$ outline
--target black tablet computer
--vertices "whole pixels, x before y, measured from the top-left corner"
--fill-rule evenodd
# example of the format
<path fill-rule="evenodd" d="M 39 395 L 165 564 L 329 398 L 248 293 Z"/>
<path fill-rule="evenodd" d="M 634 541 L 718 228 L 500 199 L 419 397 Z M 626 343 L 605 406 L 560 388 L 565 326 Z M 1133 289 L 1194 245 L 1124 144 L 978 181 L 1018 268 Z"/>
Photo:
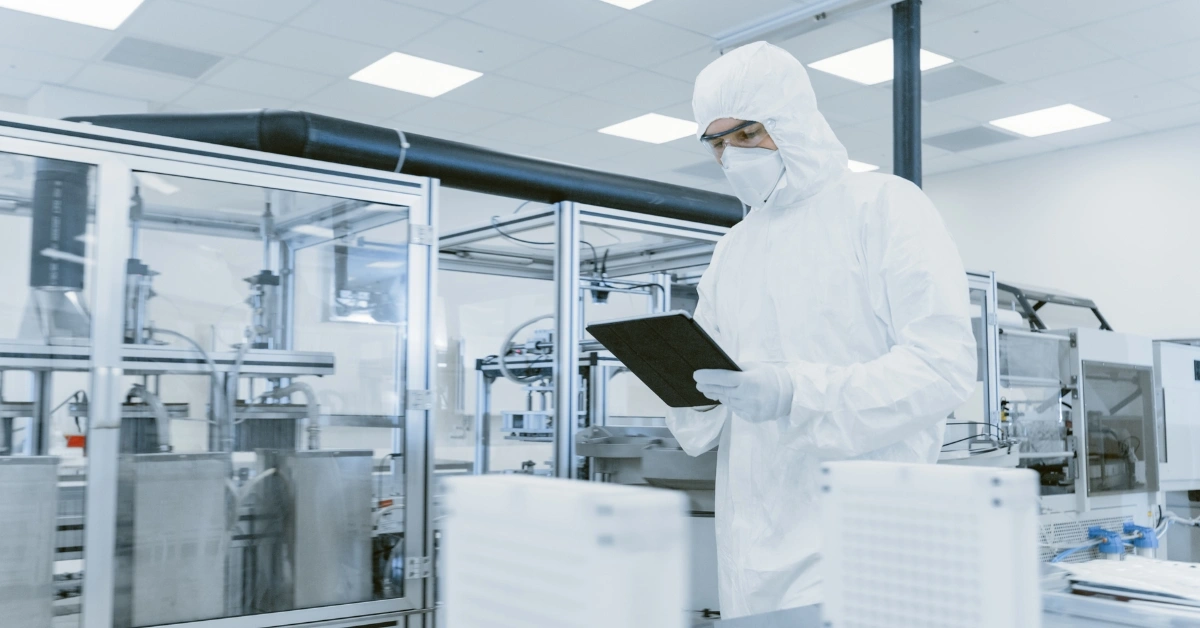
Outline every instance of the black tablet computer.
<path fill-rule="evenodd" d="M 588 332 L 628 368 L 669 406 L 679 408 L 711 405 L 715 403 L 697 390 L 693 375 L 696 370 L 705 369 L 742 370 L 685 311 L 659 314 L 594 324 L 587 327 Z"/>

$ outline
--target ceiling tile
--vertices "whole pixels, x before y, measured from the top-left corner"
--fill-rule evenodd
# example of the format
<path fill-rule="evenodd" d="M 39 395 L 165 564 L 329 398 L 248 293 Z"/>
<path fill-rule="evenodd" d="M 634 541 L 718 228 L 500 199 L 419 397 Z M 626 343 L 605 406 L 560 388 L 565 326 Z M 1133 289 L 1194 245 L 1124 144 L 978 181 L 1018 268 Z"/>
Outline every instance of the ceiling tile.
<path fill-rule="evenodd" d="M 922 101 L 935 101 L 1002 84 L 998 79 L 958 64 L 953 64 L 945 68 L 923 73 L 921 89 Z"/>
<path fill-rule="evenodd" d="M 1076 36 L 1066 33 L 1060 33 L 1046 37 L 966 59 L 962 64 L 1003 81 L 1013 83 L 1028 81 L 1084 67 L 1112 59 L 1114 55 Z"/>
<path fill-rule="evenodd" d="M 793 54 L 797 59 L 806 64 L 886 39 L 891 35 L 884 34 L 851 21 L 835 22 L 785 41 L 778 45 Z"/>
<path fill-rule="evenodd" d="M 19 79 L 42 82 L 64 83 L 83 67 L 83 63 L 77 60 L 38 52 L 4 47 L 0 47 L 0 76 L 9 79 Z"/>
<path fill-rule="evenodd" d="M 719 52 L 709 48 L 704 48 L 694 52 L 686 54 L 668 61 L 651 67 L 653 71 L 681 80 L 692 82 L 705 67 L 720 56 Z"/>
<path fill-rule="evenodd" d="M 533 85 L 494 75 L 485 75 L 440 97 L 444 99 L 473 105 L 501 112 L 513 114 L 523 114 L 566 97 L 566 92 Z"/>
<path fill-rule="evenodd" d="M 1187 42 L 1132 56 L 1130 60 L 1152 72 L 1171 78 L 1179 78 L 1195 74 L 1200 65 L 1200 39 Z"/>
<path fill-rule="evenodd" d="M 401 114 L 392 119 L 401 130 L 407 130 L 408 125 L 424 125 L 465 134 L 471 133 L 490 126 L 509 118 L 507 114 L 500 113 L 467 105 L 441 99 L 433 99 Z"/>
<path fill-rule="evenodd" d="M 839 95 L 825 99 L 819 103 L 819 108 L 828 120 L 844 124 L 855 124 L 877 118 L 891 116 L 892 108 L 892 95 L 890 90 L 871 86 L 864 86 Z"/>
<path fill-rule="evenodd" d="M 395 3 L 439 12 L 444 14 L 453 15 L 461 14 L 467 10 L 481 3 L 484 0 L 389 0 Z"/>
<path fill-rule="evenodd" d="M 428 102 L 428 98 L 351 80 L 341 80 L 309 97 L 305 102 L 321 106 L 339 109 L 365 116 L 382 119 L 392 118 L 421 104 Z"/>
<path fill-rule="evenodd" d="M 498 71 L 498 74 L 537 85 L 575 92 L 582 91 L 598 86 L 634 72 L 637 68 L 557 46 L 551 46 L 538 51 L 527 57 Z"/>
<path fill-rule="evenodd" d="M 0 76 L 0 95 L 8 97 L 26 98 L 30 96 L 40 88 L 40 82 L 33 81 L 22 79 L 16 79 Z"/>
<path fill-rule="evenodd" d="M 281 28 L 246 53 L 246 57 L 295 68 L 341 77 L 347 77 L 370 64 L 384 57 L 391 51 L 386 48 L 353 42 L 299 29 Z"/>
<path fill-rule="evenodd" d="M 521 117 L 513 117 L 479 131 L 474 132 L 473 136 L 509 142 L 515 145 L 530 146 L 543 146 L 564 141 L 587 132 L 576 128 L 548 123 L 544 121 Z"/>
<path fill-rule="evenodd" d="M 121 28 L 122 33 L 169 43 L 173 45 L 227 54 L 240 54 L 275 29 L 277 25 L 270 22 L 232 14 L 173 0 L 160 0 L 144 4 L 131 16 Z"/>
<path fill-rule="evenodd" d="M 11 47 L 51 53 L 56 55 L 78 59 L 89 59 L 120 37 L 111 31 L 67 22 L 6 9 L 0 9 L 0 42 Z"/>
<path fill-rule="evenodd" d="M 103 61 L 131 67 L 165 73 L 189 79 L 196 79 L 207 73 L 225 59 L 221 56 L 214 54 L 151 41 L 130 36 L 123 38 L 103 57 Z"/>
<path fill-rule="evenodd" d="M 1017 140 L 1018 136 L 991 128 L 987 126 L 977 126 L 938 135 L 924 137 L 923 142 L 928 146 L 948 152 L 961 152 L 972 149 Z"/>
<path fill-rule="evenodd" d="M 82 89 L 129 98 L 161 102 L 172 102 L 194 86 L 190 81 L 168 77 L 163 75 L 140 71 L 129 70 L 109 65 L 93 64 L 85 67 L 69 82 L 70 86 Z"/>
<path fill-rule="evenodd" d="M 588 163 L 598 160 L 609 159 L 633 153 L 647 144 L 633 140 L 594 132 L 584 134 L 564 141 L 551 144 L 547 148 L 560 150 L 567 154 L 576 156 L 572 159 L 572 163 Z"/>
<path fill-rule="evenodd" d="M 351 11 L 344 0 L 320 0 L 290 21 L 290 26 L 359 42 L 392 48 L 430 30 L 447 19 L 442 14 L 380 0 L 355 0 Z"/>
<path fill-rule="evenodd" d="M 978 166 L 981 162 L 970 158 L 955 154 L 950 154 L 924 160 L 922 166 L 923 173 L 926 175 L 933 175 Z"/>
<path fill-rule="evenodd" d="M 1061 28 L 1072 28 L 1118 16 L 1130 14 L 1135 9 L 1164 3 L 1167 0 L 1139 0 L 1135 3 L 1125 0 L 1007 0 L 1008 3 L 1020 9 Z"/>
<path fill-rule="evenodd" d="M 288 99 L 250 93 L 205 85 L 199 85 L 177 99 L 173 104 L 202 111 L 211 111 L 257 109 L 271 108 L 280 109 L 290 108 L 292 101 Z"/>
<path fill-rule="evenodd" d="M 943 20 L 922 29 L 922 46 L 928 50 L 960 60 L 1001 48 L 1052 34 L 1056 30 L 1045 22 L 1003 3 L 987 5 L 979 9 Z"/>
<path fill-rule="evenodd" d="M 1048 135 L 1038 138 L 1048 144 L 1062 148 L 1107 141 L 1141 133 L 1141 129 L 1121 121 L 1112 122 Z"/>
<path fill-rule="evenodd" d="M 556 42 L 572 38 L 590 29 L 617 18 L 625 14 L 625 10 L 610 4 L 593 0 L 523 0 L 517 3 L 510 0 L 489 0 L 468 10 L 461 15 L 462 19 L 525 37 L 548 42 Z"/>
<path fill-rule="evenodd" d="M 568 47 L 608 59 L 641 67 L 652 66 L 711 45 L 710 39 L 689 31 L 655 21 L 632 12 L 627 12 L 623 16 L 604 24 L 565 43 Z"/>
<path fill-rule="evenodd" d="M 979 122 L 983 122 L 1028 112 L 1063 103 L 1020 85 L 1001 85 L 996 87 L 980 90 L 934 102 L 925 104 L 924 109 L 932 115 L 950 115 Z"/>
<path fill-rule="evenodd" d="M 1192 0 L 1184 0 L 1165 4 L 1157 4 L 1153 7 L 1140 3 L 1136 4 L 1139 10 L 1084 26 L 1076 31 L 1078 35 L 1098 45 L 1121 55 L 1130 55 L 1194 39 L 1198 36 L 1196 25 L 1200 22 L 1200 4 Z M 1124 3 L 1131 8 L 1136 5 L 1129 3 Z"/>
<path fill-rule="evenodd" d="M 1002 143 L 966 151 L 957 154 L 985 163 L 1004 161 L 1017 158 L 1052 151 L 1055 147 L 1040 140 L 1044 138 L 1021 138 L 1014 141 Z"/>
<path fill-rule="evenodd" d="M 1200 103 L 1193 105 L 1125 118 L 1126 123 L 1148 131 L 1155 131 L 1193 125 L 1200 124 Z"/>
<path fill-rule="evenodd" d="M 213 74 L 206 82 L 212 85 L 279 97 L 294 100 L 304 99 L 321 89 L 330 85 L 335 79 L 329 76 L 245 59 L 236 59 Z"/>
<path fill-rule="evenodd" d="M 994 4 L 997 0 L 923 0 L 921 8 L 922 23 L 926 25 L 931 24 L 989 5 Z M 890 7 L 885 7 L 884 11 L 890 16 Z M 891 28 L 889 19 L 887 31 L 890 36 Z"/>
<path fill-rule="evenodd" d="M 544 48 L 546 44 L 457 19 L 452 19 L 399 47 L 400 51 L 435 61 L 482 72 L 489 72 L 523 59 Z"/>
<path fill-rule="evenodd" d="M 1065 102 L 1072 102 L 1107 93 L 1135 88 L 1162 81 L 1161 77 L 1150 71 L 1122 59 L 1117 59 L 1051 76 L 1028 83 L 1028 87 L 1038 92 Z"/>
<path fill-rule="evenodd" d="M 692 97 L 692 84 L 653 73 L 642 71 L 615 80 L 594 89 L 589 90 L 584 94 L 598 99 L 648 110 L 652 110 L 690 101 Z"/>
<path fill-rule="evenodd" d="M 736 12 L 728 12 L 725 0 L 655 0 L 638 8 L 638 14 L 712 37 L 741 30 L 770 18 L 796 12 L 809 14 L 813 11 L 791 0 L 738 0 Z"/>
<path fill-rule="evenodd" d="M 645 114 L 645 110 L 617 103 L 606 102 L 579 95 L 573 95 L 532 111 L 528 115 L 533 118 L 576 128 L 593 131 Z"/>
<path fill-rule="evenodd" d="M 1083 100 L 1075 104 L 1114 119 L 1122 118 L 1169 109 L 1200 102 L 1200 91 L 1194 90 L 1178 82 L 1164 82 L 1116 92 Z"/>
<path fill-rule="evenodd" d="M 819 103 L 824 103 L 824 99 L 846 93 L 863 86 L 861 84 L 827 73 L 806 68 L 809 79 Z"/>
<path fill-rule="evenodd" d="M 186 0 L 189 4 L 200 5 L 242 15 L 268 20 L 279 23 L 284 23 L 307 8 L 316 0 Z"/>

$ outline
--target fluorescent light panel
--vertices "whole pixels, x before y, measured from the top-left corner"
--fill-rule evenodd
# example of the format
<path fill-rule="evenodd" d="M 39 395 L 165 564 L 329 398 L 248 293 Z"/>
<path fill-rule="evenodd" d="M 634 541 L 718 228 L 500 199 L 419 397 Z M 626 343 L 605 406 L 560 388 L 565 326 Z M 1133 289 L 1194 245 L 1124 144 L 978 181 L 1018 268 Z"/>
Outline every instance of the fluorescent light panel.
<path fill-rule="evenodd" d="M 695 122 L 652 113 L 645 115 L 600 129 L 599 132 L 607 134 L 655 144 L 660 144 L 696 134 L 698 126 Z"/>
<path fill-rule="evenodd" d="M 0 0 L 0 7 L 51 18 L 111 30 L 116 29 L 142 4 L 144 0 Z"/>
<path fill-rule="evenodd" d="M 436 97 L 455 89 L 480 77 L 482 73 L 398 52 L 394 52 L 351 75 L 352 80 L 428 97 Z"/>
<path fill-rule="evenodd" d="M 853 172 L 868 172 L 878 170 L 879 166 L 874 165 L 850 159 L 848 162 L 849 169 Z"/>
<path fill-rule="evenodd" d="M 888 39 L 808 64 L 809 67 L 863 84 L 873 85 L 893 80 L 893 39 Z M 920 53 L 920 69 L 924 71 L 949 64 L 954 61 L 947 57 L 922 49 Z"/>
<path fill-rule="evenodd" d="M 1110 118 L 1071 104 L 1066 104 L 991 121 L 989 124 L 1028 137 L 1036 137 L 1110 122 Z"/>
<path fill-rule="evenodd" d="M 650 2 L 652 0 L 601 0 L 607 3 L 630 10 Z"/>

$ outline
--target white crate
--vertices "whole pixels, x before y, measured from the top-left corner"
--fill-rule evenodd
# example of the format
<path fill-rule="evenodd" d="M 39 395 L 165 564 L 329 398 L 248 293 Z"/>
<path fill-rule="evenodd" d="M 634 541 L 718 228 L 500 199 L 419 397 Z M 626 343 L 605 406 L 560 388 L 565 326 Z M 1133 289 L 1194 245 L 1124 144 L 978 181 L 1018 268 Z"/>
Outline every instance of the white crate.
<path fill-rule="evenodd" d="M 689 585 L 687 499 L 683 493 L 665 490 L 514 475 L 447 478 L 443 574 L 447 628 L 612 628 L 686 628 Z"/>
<path fill-rule="evenodd" d="M 822 468 L 823 553 L 826 577 L 824 615 L 827 627 L 840 628 L 1035 628 L 1041 625 L 1037 536 L 1038 475 L 1030 470 L 864 462 L 832 462 Z"/>

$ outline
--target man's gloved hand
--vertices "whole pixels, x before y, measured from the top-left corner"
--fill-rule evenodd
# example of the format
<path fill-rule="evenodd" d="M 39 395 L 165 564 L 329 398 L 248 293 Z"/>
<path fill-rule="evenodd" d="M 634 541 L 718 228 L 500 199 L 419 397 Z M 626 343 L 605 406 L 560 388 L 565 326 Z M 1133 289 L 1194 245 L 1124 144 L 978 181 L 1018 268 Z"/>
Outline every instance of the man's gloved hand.
<path fill-rule="evenodd" d="M 746 420 L 769 420 L 787 416 L 790 412 L 793 395 L 793 385 L 790 375 L 783 366 L 765 363 L 748 363 L 743 371 L 707 369 L 695 371 L 694 376 L 698 390 L 707 397 L 730 407 L 734 413 Z"/>

